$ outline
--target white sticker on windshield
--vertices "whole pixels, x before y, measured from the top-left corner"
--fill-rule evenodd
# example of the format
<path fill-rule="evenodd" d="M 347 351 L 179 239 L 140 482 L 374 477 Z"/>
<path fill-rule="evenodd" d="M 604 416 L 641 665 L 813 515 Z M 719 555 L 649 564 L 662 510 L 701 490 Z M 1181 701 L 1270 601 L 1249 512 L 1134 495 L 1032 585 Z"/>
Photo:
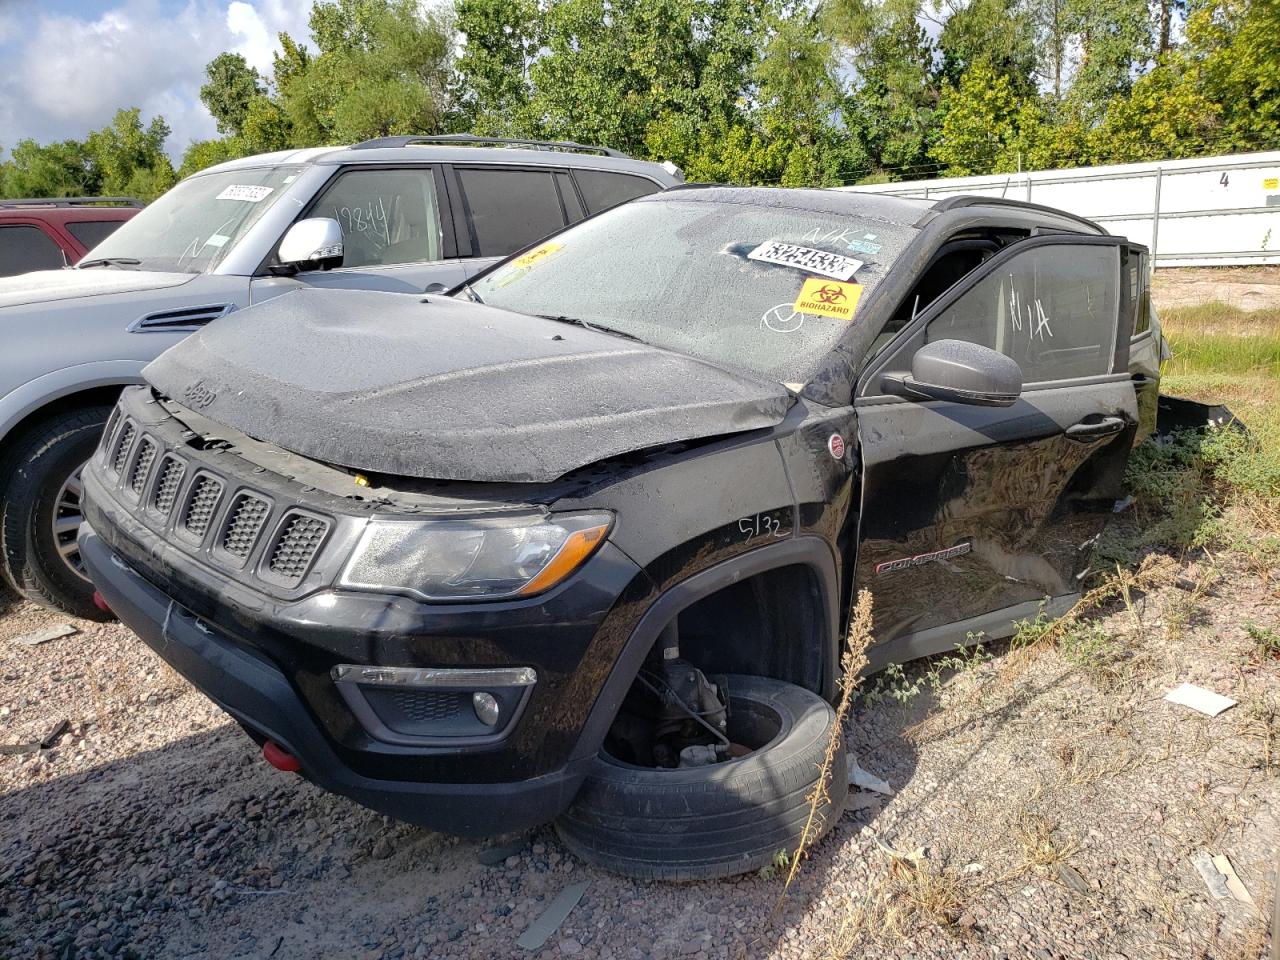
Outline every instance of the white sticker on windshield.
<path fill-rule="evenodd" d="M 274 190 L 270 187 L 255 185 L 230 185 L 217 195 L 216 200 L 231 200 L 256 203 L 264 199 Z"/>
<path fill-rule="evenodd" d="M 811 248 L 775 241 L 768 241 L 754 249 L 747 255 L 750 260 L 789 267 L 843 281 L 850 280 L 863 264 L 860 260 Z"/>
<path fill-rule="evenodd" d="M 205 242 L 204 246 L 222 247 L 230 240 L 230 236 L 215 234 L 209 237 Z"/>

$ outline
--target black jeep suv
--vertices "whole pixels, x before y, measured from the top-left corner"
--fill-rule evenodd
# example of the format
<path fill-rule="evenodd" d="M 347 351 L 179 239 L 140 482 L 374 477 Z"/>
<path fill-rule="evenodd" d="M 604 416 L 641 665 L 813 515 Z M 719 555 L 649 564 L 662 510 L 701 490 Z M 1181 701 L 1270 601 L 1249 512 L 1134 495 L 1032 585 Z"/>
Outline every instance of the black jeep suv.
<path fill-rule="evenodd" d="M 587 859 L 634 875 L 691 878 L 753 870 L 796 842 L 834 720 L 831 707 L 852 597 L 865 587 L 876 603 L 872 668 L 948 649 L 972 635 L 1007 636 L 1015 620 L 1071 603 L 1135 441 L 1154 421 L 1160 337 L 1147 303 L 1145 251 L 1083 219 L 1030 205 L 970 197 L 930 203 L 835 191 L 679 188 L 599 214 L 499 264 L 451 296 L 305 290 L 219 320 L 146 367 L 147 386 L 127 389 L 86 472 L 82 554 L 104 604 L 244 726 L 271 762 L 391 815 L 464 835 L 514 830 L 556 818 L 564 842 Z M 848 777 L 839 754 L 822 815 L 827 826 L 839 815 Z"/>

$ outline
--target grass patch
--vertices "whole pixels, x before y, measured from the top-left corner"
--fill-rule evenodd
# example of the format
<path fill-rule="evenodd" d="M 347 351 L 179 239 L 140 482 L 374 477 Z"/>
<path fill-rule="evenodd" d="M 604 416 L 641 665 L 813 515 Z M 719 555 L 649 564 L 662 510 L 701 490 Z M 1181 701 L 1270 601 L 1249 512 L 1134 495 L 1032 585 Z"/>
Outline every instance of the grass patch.
<path fill-rule="evenodd" d="M 1166 371 L 1171 375 L 1211 371 L 1221 374 L 1250 374 L 1280 377 L 1280 310 L 1245 311 L 1218 301 L 1197 306 L 1173 309 L 1162 314 L 1161 322 L 1174 355 Z"/>

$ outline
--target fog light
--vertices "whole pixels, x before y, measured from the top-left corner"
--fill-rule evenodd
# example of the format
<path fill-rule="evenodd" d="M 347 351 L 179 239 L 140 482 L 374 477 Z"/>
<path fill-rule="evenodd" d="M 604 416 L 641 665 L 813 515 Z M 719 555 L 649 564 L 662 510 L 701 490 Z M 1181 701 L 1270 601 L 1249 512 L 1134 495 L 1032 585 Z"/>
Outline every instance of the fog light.
<path fill-rule="evenodd" d="M 472 697 L 474 710 L 478 719 L 487 726 L 495 726 L 499 718 L 499 705 L 495 697 L 486 692 L 475 692 Z"/>

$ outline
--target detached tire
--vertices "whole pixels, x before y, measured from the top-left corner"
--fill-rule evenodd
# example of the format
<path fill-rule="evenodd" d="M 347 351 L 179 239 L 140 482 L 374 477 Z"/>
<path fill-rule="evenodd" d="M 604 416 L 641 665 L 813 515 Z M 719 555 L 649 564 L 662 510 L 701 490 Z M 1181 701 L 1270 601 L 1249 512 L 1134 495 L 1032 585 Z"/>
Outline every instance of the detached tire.
<path fill-rule="evenodd" d="M 111 407 L 97 406 L 64 412 L 39 423 L 17 439 L 0 466 L 0 570 L 15 590 L 32 601 L 85 619 L 102 620 L 110 618 L 92 603 L 93 585 L 73 568 L 79 551 L 71 552 L 70 525 L 79 510 L 74 488 L 60 506 L 59 499 L 65 485 L 93 454 Z M 57 533 L 54 522 L 61 519 L 66 530 Z M 67 509 L 67 502 L 74 502 L 75 509 Z"/>
<path fill-rule="evenodd" d="M 730 700 L 730 735 L 734 740 L 735 724 L 750 723 L 773 734 L 766 744 L 745 757 L 703 767 L 664 769 L 632 766 L 601 752 L 570 808 L 555 822 L 558 833 L 566 847 L 589 864 L 634 878 L 685 881 L 726 877 L 752 871 L 773 863 L 779 851 L 794 853 L 809 814 L 809 797 L 815 788 L 835 720 L 834 709 L 817 694 L 778 680 L 746 676 L 728 676 L 725 681 Z M 837 748 L 825 802 L 820 806 L 811 842 L 825 834 L 841 815 L 849 786 L 845 751 Z"/>

